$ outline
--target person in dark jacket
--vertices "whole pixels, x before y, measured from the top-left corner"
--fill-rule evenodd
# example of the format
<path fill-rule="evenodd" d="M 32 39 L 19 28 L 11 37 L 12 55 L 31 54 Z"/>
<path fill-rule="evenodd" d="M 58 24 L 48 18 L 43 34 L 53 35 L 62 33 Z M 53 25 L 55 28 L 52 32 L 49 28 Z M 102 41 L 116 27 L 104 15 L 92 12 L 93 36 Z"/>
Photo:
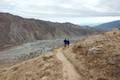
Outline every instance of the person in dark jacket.
<path fill-rule="evenodd" d="M 68 41 L 65 37 L 64 42 L 64 47 L 65 47 L 69 46 L 70 42 L 68 38 Z"/>
<path fill-rule="evenodd" d="M 64 42 L 64 47 L 68 46 L 67 45 L 67 41 L 65 37 Z"/>
<path fill-rule="evenodd" d="M 71 45 L 70 44 L 69 38 L 67 41 L 67 46 Z"/>

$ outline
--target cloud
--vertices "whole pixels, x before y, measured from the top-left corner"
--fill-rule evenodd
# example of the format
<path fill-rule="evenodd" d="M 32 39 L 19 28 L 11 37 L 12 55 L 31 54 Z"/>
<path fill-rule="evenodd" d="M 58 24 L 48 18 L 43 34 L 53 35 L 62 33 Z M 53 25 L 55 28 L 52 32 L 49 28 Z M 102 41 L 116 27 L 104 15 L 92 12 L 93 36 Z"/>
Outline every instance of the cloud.
<path fill-rule="evenodd" d="M 8 12 L 25 17 L 30 17 L 44 19 L 50 19 L 63 18 L 63 19 L 65 18 L 69 18 L 86 17 L 102 17 L 106 16 L 111 17 L 116 16 L 120 16 L 120 4 L 119 6 L 120 0 L 108 0 L 110 1 L 106 0 L 0 0 L 0 11 L 7 12 Z"/>
<path fill-rule="evenodd" d="M 98 6 L 102 5 L 101 8 L 102 9 L 106 10 L 108 12 L 120 12 L 120 4 L 119 6 L 120 0 L 108 0 L 110 1 L 105 0 L 101 0 L 99 4 L 98 5 Z"/>
<path fill-rule="evenodd" d="M 119 0 L 113 1 L 115 0 L 108 0 L 110 1 L 104 0 L 54 0 L 56 1 L 50 0 L 28 0 L 30 1 L 24 0 L 1 0 L 5 3 L 11 6 L 15 6 L 16 9 L 14 10 L 17 11 L 27 13 L 29 12 L 35 14 L 43 14 L 41 15 L 46 14 L 44 15 L 48 14 L 49 15 L 50 13 L 52 17 L 52 13 L 53 14 L 57 16 L 59 15 L 62 16 L 66 15 L 75 16 L 108 16 L 106 15 L 111 16 L 115 16 L 115 13 L 118 17 L 119 13 L 119 8 L 120 10 L 119 2 L 120 2 Z"/>

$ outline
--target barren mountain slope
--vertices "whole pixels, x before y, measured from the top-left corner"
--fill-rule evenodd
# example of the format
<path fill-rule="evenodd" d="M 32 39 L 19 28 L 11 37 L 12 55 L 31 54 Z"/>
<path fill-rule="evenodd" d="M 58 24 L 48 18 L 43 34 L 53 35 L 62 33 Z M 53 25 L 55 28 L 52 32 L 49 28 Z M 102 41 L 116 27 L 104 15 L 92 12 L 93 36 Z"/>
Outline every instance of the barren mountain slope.
<path fill-rule="evenodd" d="M 0 13 L 0 49 L 6 48 L 17 44 L 21 44 L 27 42 L 29 42 L 37 40 L 41 40 L 61 38 L 68 37 L 83 36 L 93 34 L 101 32 L 100 31 L 93 28 L 85 28 L 81 26 L 72 24 L 73 23 L 58 23 L 47 21 L 32 19 L 28 19 L 17 16 L 11 14 L 5 13 Z"/>
<path fill-rule="evenodd" d="M 75 67 L 79 73 L 82 78 L 82 80 L 120 80 L 120 30 L 118 29 L 117 29 L 110 32 L 104 33 L 103 34 L 90 37 L 81 41 L 76 42 L 76 43 L 64 51 L 64 54 L 67 58 Z"/>
<path fill-rule="evenodd" d="M 120 80 L 120 30 L 118 29 L 117 29 L 110 32 L 104 33 L 100 35 L 93 36 L 86 39 L 84 39 L 75 43 L 75 44 L 70 45 L 70 47 L 55 49 L 51 52 L 33 59 L 26 61 L 0 71 L 0 80 Z"/>
<path fill-rule="evenodd" d="M 62 74 L 62 63 L 55 57 L 56 56 L 50 53 L 46 54 L 48 55 L 41 55 L 40 57 L 26 61 L 19 64 L 13 66 L 7 69 L 1 70 L 0 73 L 0 80 L 63 80 L 62 77 L 63 79 Z"/>

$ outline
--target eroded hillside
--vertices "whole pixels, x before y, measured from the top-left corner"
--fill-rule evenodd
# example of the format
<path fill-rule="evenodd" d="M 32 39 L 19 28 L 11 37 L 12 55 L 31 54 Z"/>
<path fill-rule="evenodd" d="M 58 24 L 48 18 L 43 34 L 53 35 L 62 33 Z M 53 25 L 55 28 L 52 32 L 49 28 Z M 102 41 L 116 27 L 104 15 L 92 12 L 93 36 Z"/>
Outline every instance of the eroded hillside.
<path fill-rule="evenodd" d="M 93 28 L 85 28 L 81 26 L 72 24 L 73 23 L 60 23 L 47 21 L 32 19 L 28 19 L 17 16 L 7 13 L 0 13 L 0 50 L 2 50 L 6 48 L 8 48 L 12 46 L 28 42 L 30 42 L 38 40 L 42 40 L 55 39 L 67 37 L 75 37 L 75 36 L 77 37 L 84 36 L 92 34 L 95 34 L 100 32 L 102 32 Z"/>
<path fill-rule="evenodd" d="M 41 55 L 40 57 L 26 61 L 19 64 L 13 66 L 7 69 L 1 70 L 0 73 L 0 80 L 63 80 L 62 77 L 63 79 L 62 74 L 62 63 L 52 54 L 50 53 L 46 55 Z"/>
<path fill-rule="evenodd" d="M 120 30 L 118 29 L 117 29 L 110 32 L 104 33 L 100 35 L 93 36 L 78 42 L 68 49 L 67 48 L 64 52 L 64 54 L 68 59 L 75 67 L 78 71 L 83 80 L 120 80 Z"/>
<path fill-rule="evenodd" d="M 70 46 L 70 47 L 55 49 L 51 52 L 44 55 L 40 55 L 39 57 L 19 63 L 16 65 L 12 66 L 9 68 L 4 69 L 0 71 L 0 80 L 120 80 L 120 30 L 118 29 L 116 29 L 110 32 L 104 33 L 100 35 L 92 36 L 85 39 L 79 41 L 71 45 Z"/>

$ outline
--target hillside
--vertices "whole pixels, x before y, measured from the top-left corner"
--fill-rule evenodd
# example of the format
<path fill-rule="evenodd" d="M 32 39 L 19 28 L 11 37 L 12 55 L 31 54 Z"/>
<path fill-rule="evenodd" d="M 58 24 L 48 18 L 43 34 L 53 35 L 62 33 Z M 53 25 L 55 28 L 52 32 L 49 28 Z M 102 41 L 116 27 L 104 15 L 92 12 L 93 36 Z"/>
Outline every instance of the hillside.
<path fill-rule="evenodd" d="M 112 30 L 114 28 L 120 28 L 120 20 L 116 20 L 118 21 L 114 21 L 106 23 L 101 24 L 95 27 L 98 29 L 108 30 Z"/>
<path fill-rule="evenodd" d="M 62 63 L 52 54 L 50 53 L 46 55 L 41 55 L 40 57 L 26 61 L 19 64 L 15 65 L 8 69 L 1 70 L 0 73 L 0 80 L 63 80 L 62 77 Z"/>
<path fill-rule="evenodd" d="M 60 38 L 69 37 L 84 36 L 98 33 L 101 31 L 94 29 L 87 28 L 89 29 L 87 29 L 81 26 L 72 24 L 73 23 L 57 23 L 56 21 L 56 23 L 48 21 L 39 20 L 33 19 L 28 19 L 17 16 L 7 13 L 0 13 L 0 49 L 6 48 L 11 46 L 20 44 L 33 41 L 40 40 L 56 39 Z"/>
<path fill-rule="evenodd" d="M 64 53 L 64 54 L 67 58 L 75 67 L 82 78 L 81 80 L 120 80 L 120 30 L 118 29 L 116 29 L 110 32 L 104 33 L 103 34 L 90 37 L 77 42 L 70 47 L 70 48 L 65 50 Z"/>
<path fill-rule="evenodd" d="M 56 49 L 53 50 L 53 51 L 46 54 L 44 54 L 36 58 L 28 60 L 10 67 L 11 68 L 6 68 L 0 71 L 0 80 L 120 80 L 120 31 L 119 29 L 115 29 L 115 30 L 98 35 L 89 37 L 82 40 L 78 41 L 70 46 L 70 47 L 63 48 L 63 47 Z"/>

